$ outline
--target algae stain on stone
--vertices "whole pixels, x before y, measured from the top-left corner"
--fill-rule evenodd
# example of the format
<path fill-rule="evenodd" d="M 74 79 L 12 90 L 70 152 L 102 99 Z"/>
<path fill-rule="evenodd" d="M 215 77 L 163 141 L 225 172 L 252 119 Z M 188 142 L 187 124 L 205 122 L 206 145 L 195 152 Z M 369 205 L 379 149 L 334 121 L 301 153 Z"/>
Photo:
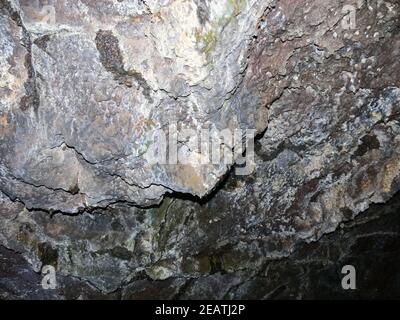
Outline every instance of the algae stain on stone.
<path fill-rule="evenodd" d="M 209 21 L 209 26 L 206 30 L 202 29 L 196 29 L 195 34 L 195 38 L 199 48 L 206 56 L 207 61 L 210 65 L 212 63 L 212 59 L 211 55 L 212 51 L 216 48 L 218 41 L 218 37 L 230 23 L 234 21 L 247 4 L 247 0 L 227 0 L 225 6 L 225 10 L 220 16 Z"/>
<path fill-rule="evenodd" d="M 198 31 L 196 33 L 196 41 L 201 44 L 202 51 L 207 55 L 211 52 L 212 49 L 214 49 L 217 39 L 214 31 L 212 29 L 204 34 Z"/>

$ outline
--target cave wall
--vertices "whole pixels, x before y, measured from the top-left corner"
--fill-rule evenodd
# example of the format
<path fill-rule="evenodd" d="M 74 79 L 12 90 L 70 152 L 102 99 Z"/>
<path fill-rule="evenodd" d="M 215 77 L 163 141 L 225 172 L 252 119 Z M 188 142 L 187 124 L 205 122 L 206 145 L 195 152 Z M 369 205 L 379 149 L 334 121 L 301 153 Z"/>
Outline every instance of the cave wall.
<path fill-rule="evenodd" d="M 398 224 L 394 199 L 384 211 L 373 205 L 388 202 L 400 187 L 400 21 L 399 1 L 295 1 L 291 0 L 259 1 L 252 0 L 172 1 L 52 1 L 52 15 L 44 20 L 42 2 L 0 0 L 0 200 L 1 296 L 8 297 L 75 298 L 79 297 L 138 298 L 254 298 L 317 297 L 319 292 L 340 296 L 334 285 L 339 264 L 356 256 L 361 266 L 369 265 L 368 250 L 384 260 L 397 262 Z M 175 165 L 151 163 L 151 133 L 175 122 L 179 128 L 254 129 L 256 133 L 253 171 L 246 175 L 236 175 L 239 164 L 200 164 L 198 152 L 192 148 L 190 139 L 179 141 L 179 151 L 189 162 Z M 34 284 L 44 265 L 53 265 L 62 284 L 58 292 L 44 292 Z M 344 26 L 348 13 L 342 9 L 351 4 L 355 10 L 356 24 L 349 29 Z M 379 289 L 398 294 L 399 286 L 392 284 Z M 223 145 L 228 150 L 240 149 L 239 144 Z M 386 210 L 392 212 L 380 218 L 375 222 L 374 217 Z M 27 283 L 14 280 L 24 273 Z M 371 294 L 367 287 L 359 296 Z M 374 264 L 371 274 L 382 267 Z M 393 269 L 394 283 L 398 283 L 398 277 Z"/>

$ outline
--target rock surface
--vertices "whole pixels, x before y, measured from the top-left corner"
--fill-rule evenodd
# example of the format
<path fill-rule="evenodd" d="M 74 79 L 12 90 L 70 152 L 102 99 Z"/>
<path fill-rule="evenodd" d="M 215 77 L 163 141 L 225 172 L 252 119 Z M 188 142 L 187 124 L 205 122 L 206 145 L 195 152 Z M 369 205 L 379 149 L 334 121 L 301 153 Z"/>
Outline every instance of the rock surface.
<path fill-rule="evenodd" d="M 337 233 L 321 239 L 324 234 L 332 232 L 344 221 L 351 221 L 372 204 L 387 202 L 400 188 L 400 5 L 398 1 L 250 0 L 101 1 L 79 0 L 32 1 L 0 0 L 0 234 L 2 269 L 10 263 L 16 270 L 1 272 L 0 291 L 3 297 L 88 298 L 99 296 L 113 298 L 227 298 L 316 297 L 315 280 L 323 289 L 325 280 L 313 277 L 314 271 L 334 275 L 339 264 L 357 255 L 362 255 L 361 264 L 368 265 L 361 246 L 369 244 L 387 247 L 388 258 L 398 263 L 394 255 L 398 238 L 397 226 L 374 224 L 377 232 L 362 226 L 344 235 Z M 168 127 L 172 122 L 182 129 L 256 129 L 254 173 L 242 176 L 235 175 L 235 165 L 199 163 L 201 157 L 188 138 L 178 141 L 178 152 L 189 162 L 178 165 L 151 163 L 152 139 L 157 129 Z M 41 291 L 34 284 L 43 265 L 55 266 L 64 290 L 58 293 Z M 357 20 L 353 29 L 344 29 L 345 5 L 354 5 Z M 262 284 L 270 271 L 277 280 L 266 287 Z M 305 259 L 297 248 L 304 242 L 309 243 Z M 286 277 L 292 271 L 307 283 L 303 288 L 295 276 Z M 326 250 L 343 252 L 340 257 L 326 255 Z M 21 274 L 28 279 L 25 284 L 13 281 Z M 233 143 L 222 146 L 230 151 L 241 147 Z M 397 216 L 393 212 L 390 219 L 398 224 Z M 390 291 L 398 294 L 399 286 L 393 286 Z"/>
<path fill-rule="evenodd" d="M 72 277 L 57 276 L 58 290 L 44 290 L 41 286 L 42 277 L 33 271 L 30 265 L 17 253 L 0 246 L 0 298 L 5 299 L 179 299 L 326 299 L 400 299 L 399 285 L 400 279 L 398 268 L 400 261 L 400 214 L 400 194 L 397 195 L 385 205 L 375 205 L 354 220 L 343 223 L 338 231 L 324 236 L 319 241 L 308 244 L 299 244 L 292 255 L 287 258 L 266 260 L 264 265 L 258 272 L 250 273 L 243 270 L 232 273 L 220 272 L 197 278 L 173 278 L 165 280 L 138 279 L 108 295 L 83 281 Z M 343 266 L 349 264 L 357 266 L 357 290 L 343 290 L 340 284 L 343 276 L 340 272 Z"/>

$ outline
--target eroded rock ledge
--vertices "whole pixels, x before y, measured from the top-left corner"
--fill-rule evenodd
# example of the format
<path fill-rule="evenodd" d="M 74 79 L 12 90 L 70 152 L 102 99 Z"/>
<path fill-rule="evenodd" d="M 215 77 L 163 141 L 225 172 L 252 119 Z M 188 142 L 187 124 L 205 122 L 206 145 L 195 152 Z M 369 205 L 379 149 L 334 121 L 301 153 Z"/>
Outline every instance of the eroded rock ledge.
<path fill-rule="evenodd" d="M 399 190 L 400 182 L 400 4 L 396 1 L 277 1 L 236 0 L 184 1 L 123 1 L 57 0 L 48 8 L 35 1 L 0 0 L 0 238 L 2 259 L 9 259 L 26 268 L 20 256 L 24 257 L 36 273 L 45 265 L 55 266 L 59 275 L 72 282 L 72 296 L 84 286 L 104 295 L 129 289 L 134 298 L 162 289 L 171 290 L 166 297 L 268 297 L 288 292 L 285 288 L 257 295 L 257 283 L 269 261 L 290 256 L 299 243 L 317 241 L 325 234 L 336 230 L 343 221 L 350 221 L 372 204 L 386 202 Z M 179 147 L 192 162 L 184 165 L 151 165 L 146 155 L 150 150 L 149 132 L 168 126 L 173 121 L 182 128 L 257 129 L 255 171 L 249 176 L 234 176 L 234 165 L 199 165 L 197 153 L 190 148 L 190 141 L 180 141 Z M 355 29 L 343 29 L 344 5 L 352 5 L 356 11 Z M 205 289 L 214 284 L 219 288 L 229 282 L 232 286 L 215 296 Z M 276 262 L 278 268 L 289 268 L 290 264 Z M 288 258 L 295 262 L 300 258 L 295 254 Z M 238 145 L 225 145 L 230 151 Z"/>
<path fill-rule="evenodd" d="M 266 259 L 264 266 L 257 271 L 249 273 L 245 270 L 230 272 L 218 270 L 211 274 L 193 278 L 180 277 L 163 280 L 153 280 L 144 276 L 129 283 L 108 294 L 100 291 L 86 282 L 70 276 L 57 276 L 58 290 L 44 290 L 40 285 L 42 277 L 33 271 L 28 262 L 17 253 L 0 246 L 0 298 L 5 299 L 151 299 L 354 299 L 397 299 L 400 295 L 398 284 L 399 279 L 398 266 L 400 262 L 399 248 L 400 234 L 399 225 L 400 194 L 398 194 L 385 205 L 374 205 L 354 220 L 343 223 L 340 229 L 310 244 L 299 244 L 290 257 L 279 259 Z M 357 266 L 357 290 L 344 291 L 340 285 L 343 275 L 340 271 L 343 266 L 349 264 Z"/>

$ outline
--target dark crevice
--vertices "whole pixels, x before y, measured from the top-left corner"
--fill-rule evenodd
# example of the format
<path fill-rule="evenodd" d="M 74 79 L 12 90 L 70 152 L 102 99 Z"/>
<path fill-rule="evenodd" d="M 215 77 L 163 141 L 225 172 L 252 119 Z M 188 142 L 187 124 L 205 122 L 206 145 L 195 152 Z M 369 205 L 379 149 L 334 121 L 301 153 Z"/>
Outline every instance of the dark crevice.
<path fill-rule="evenodd" d="M 188 289 L 195 281 L 197 279 L 193 278 L 189 278 L 179 289 L 177 293 L 176 293 L 172 299 L 173 300 L 180 300 L 185 293 Z"/>
<path fill-rule="evenodd" d="M 210 21 L 210 9 L 209 5 L 206 0 L 195 0 L 195 2 L 197 6 L 197 14 L 199 21 L 202 25 L 204 25 Z"/>

